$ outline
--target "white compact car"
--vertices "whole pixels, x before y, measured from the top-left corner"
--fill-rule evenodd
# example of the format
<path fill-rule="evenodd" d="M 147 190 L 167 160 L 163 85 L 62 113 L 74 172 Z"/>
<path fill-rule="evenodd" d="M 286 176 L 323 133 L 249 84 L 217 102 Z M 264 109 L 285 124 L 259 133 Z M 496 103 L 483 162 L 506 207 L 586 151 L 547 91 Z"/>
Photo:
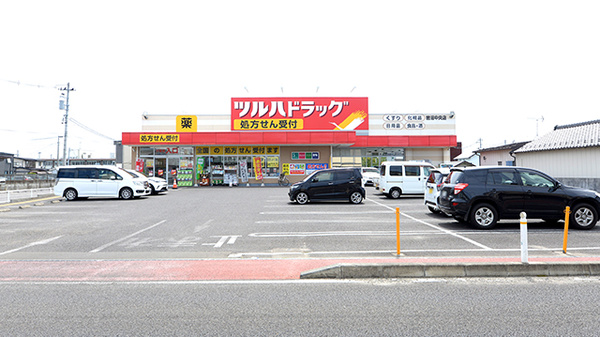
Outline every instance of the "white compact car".
<path fill-rule="evenodd" d="M 440 213 L 440 210 L 438 206 L 437 201 L 442 186 L 444 181 L 450 172 L 450 168 L 438 168 L 431 171 L 426 183 L 426 188 L 424 196 L 424 203 L 432 213 Z"/>
<path fill-rule="evenodd" d="M 150 185 L 151 190 L 151 194 L 157 194 L 161 192 L 167 192 L 168 190 L 168 185 L 166 180 L 162 178 L 158 177 L 149 177 L 142 173 L 134 170 L 125 170 L 128 172 L 138 177 L 147 179 Z"/>
<path fill-rule="evenodd" d="M 151 190 L 148 180 L 135 177 L 126 171 L 114 166 L 86 165 L 81 166 L 67 166 L 59 168 L 54 188 L 54 194 L 58 196 L 62 196 L 71 201 L 78 198 L 97 197 L 117 197 L 123 199 L 129 199 L 150 194 Z"/>
<path fill-rule="evenodd" d="M 375 186 L 375 183 L 378 182 L 379 178 L 379 171 L 377 168 L 371 167 L 363 167 L 361 168 L 362 178 L 362 182 L 363 186 Z"/>

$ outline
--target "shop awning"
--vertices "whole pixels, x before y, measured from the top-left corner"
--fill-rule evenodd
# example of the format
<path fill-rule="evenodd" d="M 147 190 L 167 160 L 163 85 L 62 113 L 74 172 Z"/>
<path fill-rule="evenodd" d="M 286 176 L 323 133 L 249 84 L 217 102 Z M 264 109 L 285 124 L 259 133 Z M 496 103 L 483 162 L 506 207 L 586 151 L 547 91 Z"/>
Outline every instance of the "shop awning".
<path fill-rule="evenodd" d="M 122 132 L 122 145 L 129 145 L 165 146 L 206 145 L 351 145 L 355 144 L 357 136 L 354 131 L 334 131 L 312 132 L 299 132 L 295 131 L 281 132 L 245 132 L 233 132 Z"/>
<path fill-rule="evenodd" d="M 457 137 L 453 135 L 409 136 L 357 136 L 354 131 L 340 131 L 304 132 L 298 131 L 278 132 L 274 131 L 268 132 L 233 132 L 122 132 L 122 145 L 169 146 L 184 145 L 196 146 L 209 145 L 342 145 L 356 147 L 452 147 L 457 145 Z"/>

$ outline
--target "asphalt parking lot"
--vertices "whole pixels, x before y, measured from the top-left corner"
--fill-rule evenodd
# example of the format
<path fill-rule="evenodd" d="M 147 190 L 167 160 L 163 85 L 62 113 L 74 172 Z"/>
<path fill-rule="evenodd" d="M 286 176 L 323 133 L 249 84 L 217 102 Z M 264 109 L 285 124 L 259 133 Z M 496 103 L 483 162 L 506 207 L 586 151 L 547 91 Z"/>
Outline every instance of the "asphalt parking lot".
<path fill-rule="evenodd" d="M 289 201 L 286 188 L 274 187 L 224 187 L 219 188 L 181 188 L 162 195 L 145 197 L 133 200 L 93 199 L 53 203 L 49 199 L 17 205 L 0 205 L 0 209 L 10 209 L 0 213 L 0 229 L 3 239 L 0 243 L 0 259 L 8 260 L 31 259 L 239 259 L 324 258 L 384 258 L 397 257 L 396 208 L 400 209 L 400 258 L 436 257 L 440 259 L 462 257 L 520 257 L 520 221 L 501 221 L 495 229 L 488 231 L 476 230 L 445 216 L 430 213 L 423 204 L 422 197 L 405 197 L 395 200 L 387 198 L 371 187 L 367 187 L 367 198 L 360 206 L 345 202 L 323 202 L 298 205 Z M 549 225 L 538 220 L 530 220 L 528 225 L 529 257 L 563 257 L 563 224 Z M 567 256 L 598 256 L 600 252 L 600 226 L 588 231 L 571 230 L 569 234 Z"/>

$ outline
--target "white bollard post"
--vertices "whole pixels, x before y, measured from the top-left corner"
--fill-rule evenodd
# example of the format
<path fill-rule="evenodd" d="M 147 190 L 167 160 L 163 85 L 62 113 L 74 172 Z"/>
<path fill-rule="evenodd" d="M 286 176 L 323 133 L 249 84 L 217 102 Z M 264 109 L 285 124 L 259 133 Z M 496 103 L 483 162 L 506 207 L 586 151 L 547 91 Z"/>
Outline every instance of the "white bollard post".
<path fill-rule="evenodd" d="M 524 263 L 528 263 L 528 248 L 527 225 L 527 221 L 526 216 L 528 215 L 524 212 L 520 212 L 520 234 L 521 256 L 521 262 Z"/>

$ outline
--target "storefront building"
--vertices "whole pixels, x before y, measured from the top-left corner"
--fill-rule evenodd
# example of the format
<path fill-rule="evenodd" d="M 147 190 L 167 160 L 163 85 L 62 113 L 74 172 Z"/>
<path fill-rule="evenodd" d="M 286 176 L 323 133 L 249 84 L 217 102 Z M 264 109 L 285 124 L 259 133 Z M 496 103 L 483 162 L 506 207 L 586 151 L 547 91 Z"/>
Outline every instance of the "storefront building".
<path fill-rule="evenodd" d="M 170 185 L 176 180 L 178 186 L 253 185 L 267 185 L 276 184 L 281 173 L 286 174 L 292 183 L 302 180 L 307 175 L 317 170 L 331 167 L 354 166 L 376 167 L 385 160 L 422 160 L 437 164 L 450 160 L 450 147 L 456 146 L 455 124 L 454 113 L 438 114 L 369 114 L 367 97 L 328 97 L 304 98 L 232 98 L 230 115 L 142 115 L 142 132 L 122 132 L 122 142 L 124 149 L 124 167 L 134 168 L 150 176 L 159 176 L 167 179 Z"/>

